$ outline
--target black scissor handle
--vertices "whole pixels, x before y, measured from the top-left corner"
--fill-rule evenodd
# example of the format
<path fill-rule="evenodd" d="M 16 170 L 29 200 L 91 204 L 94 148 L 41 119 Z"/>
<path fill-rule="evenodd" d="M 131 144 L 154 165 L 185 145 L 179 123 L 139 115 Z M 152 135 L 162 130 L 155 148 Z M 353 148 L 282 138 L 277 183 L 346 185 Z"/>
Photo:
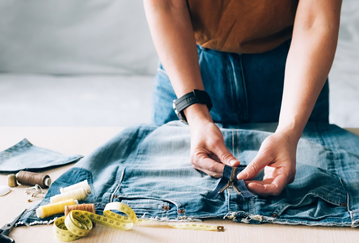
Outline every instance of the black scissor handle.
<path fill-rule="evenodd" d="M 0 243 L 16 243 L 14 242 L 16 241 L 11 238 L 5 235 L 1 234 L 0 235 Z"/>

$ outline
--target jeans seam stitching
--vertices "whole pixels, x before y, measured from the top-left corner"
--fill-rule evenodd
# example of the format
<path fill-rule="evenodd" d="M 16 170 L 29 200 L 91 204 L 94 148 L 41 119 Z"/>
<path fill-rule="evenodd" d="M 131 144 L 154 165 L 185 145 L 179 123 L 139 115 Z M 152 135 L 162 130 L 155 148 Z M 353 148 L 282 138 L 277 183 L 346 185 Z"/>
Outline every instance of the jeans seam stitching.
<path fill-rule="evenodd" d="M 122 172 L 117 186 L 113 192 L 110 197 L 110 202 L 112 202 L 114 197 L 114 194 L 118 191 L 119 191 L 120 188 L 124 177 L 124 174 L 126 167 L 125 167 Z"/>
<path fill-rule="evenodd" d="M 231 55 L 228 55 L 228 60 L 229 64 L 225 66 L 227 66 L 227 78 L 229 83 L 230 89 L 230 95 L 232 103 L 233 108 L 239 122 L 241 120 L 241 116 L 240 112 L 241 110 L 241 106 L 237 103 L 240 102 L 240 98 L 238 95 L 239 88 L 238 85 L 238 81 L 235 75 L 233 60 Z"/>
<path fill-rule="evenodd" d="M 249 116 L 249 111 L 248 100 L 246 84 L 244 73 L 243 62 L 243 58 L 241 54 L 240 57 L 240 66 L 241 70 L 242 82 L 241 81 L 244 97 L 244 112 L 242 112 L 241 116 L 243 120 L 248 120 Z"/>

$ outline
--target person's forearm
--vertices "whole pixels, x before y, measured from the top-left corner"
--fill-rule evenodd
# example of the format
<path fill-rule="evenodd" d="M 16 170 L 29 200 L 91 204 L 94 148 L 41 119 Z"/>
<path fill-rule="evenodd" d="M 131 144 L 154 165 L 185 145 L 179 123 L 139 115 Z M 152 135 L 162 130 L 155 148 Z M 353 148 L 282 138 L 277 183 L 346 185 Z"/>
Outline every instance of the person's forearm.
<path fill-rule="evenodd" d="M 174 88 L 175 92 L 178 98 L 195 89 L 204 90 L 199 67 L 197 49 L 196 45 L 188 8 L 185 0 L 144 0 L 145 11 L 153 40 L 158 54 Z M 211 119 L 207 107 L 204 105 L 196 104 L 186 109 L 185 114 L 190 124 L 193 118 L 202 118 Z"/>
<path fill-rule="evenodd" d="M 290 131 L 294 139 L 298 140 L 310 116 L 319 95 L 327 78 L 332 65 L 337 44 L 339 27 L 339 20 L 325 22 L 325 18 L 312 18 L 305 16 L 297 16 L 297 18 L 294 29 L 292 42 L 287 60 L 284 87 L 282 104 L 278 128 L 277 131 L 285 130 Z M 333 19 L 334 15 L 329 17 Z"/>

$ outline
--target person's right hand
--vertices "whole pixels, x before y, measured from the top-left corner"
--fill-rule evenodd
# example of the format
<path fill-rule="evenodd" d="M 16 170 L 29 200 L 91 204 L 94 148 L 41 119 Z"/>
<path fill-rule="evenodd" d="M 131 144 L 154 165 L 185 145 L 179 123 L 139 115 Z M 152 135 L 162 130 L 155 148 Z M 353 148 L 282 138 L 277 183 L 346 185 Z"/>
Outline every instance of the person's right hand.
<path fill-rule="evenodd" d="M 210 116 L 207 108 L 205 105 L 195 104 L 190 107 L 191 111 L 185 113 L 190 126 L 191 134 L 191 161 L 195 169 L 202 171 L 211 176 L 218 178 L 222 177 L 224 165 L 239 166 L 240 162 L 229 152 L 224 143 L 223 135 L 218 127 L 213 122 Z M 208 114 L 204 113 L 206 112 L 202 109 L 207 109 Z M 188 115 L 193 112 L 197 115 Z M 205 116 L 201 114 L 206 114 Z"/>

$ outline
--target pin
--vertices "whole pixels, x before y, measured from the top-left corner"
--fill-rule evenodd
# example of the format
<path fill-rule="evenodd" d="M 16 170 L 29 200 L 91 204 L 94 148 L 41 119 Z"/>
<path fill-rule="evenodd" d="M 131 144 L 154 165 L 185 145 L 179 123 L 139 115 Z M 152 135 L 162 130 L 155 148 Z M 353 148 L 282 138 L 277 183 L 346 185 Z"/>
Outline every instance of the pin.
<path fill-rule="evenodd" d="M 30 195 L 30 199 L 29 197 L 28 202 L 32 202 L 34 198 L 42 198 L 45 196 L 43 195 L 39 195 L 41 194 L 45 194 L 45 192 L 37 183 L 35 186 L 28 188 L 25 189 L 25 194 Z"/>

